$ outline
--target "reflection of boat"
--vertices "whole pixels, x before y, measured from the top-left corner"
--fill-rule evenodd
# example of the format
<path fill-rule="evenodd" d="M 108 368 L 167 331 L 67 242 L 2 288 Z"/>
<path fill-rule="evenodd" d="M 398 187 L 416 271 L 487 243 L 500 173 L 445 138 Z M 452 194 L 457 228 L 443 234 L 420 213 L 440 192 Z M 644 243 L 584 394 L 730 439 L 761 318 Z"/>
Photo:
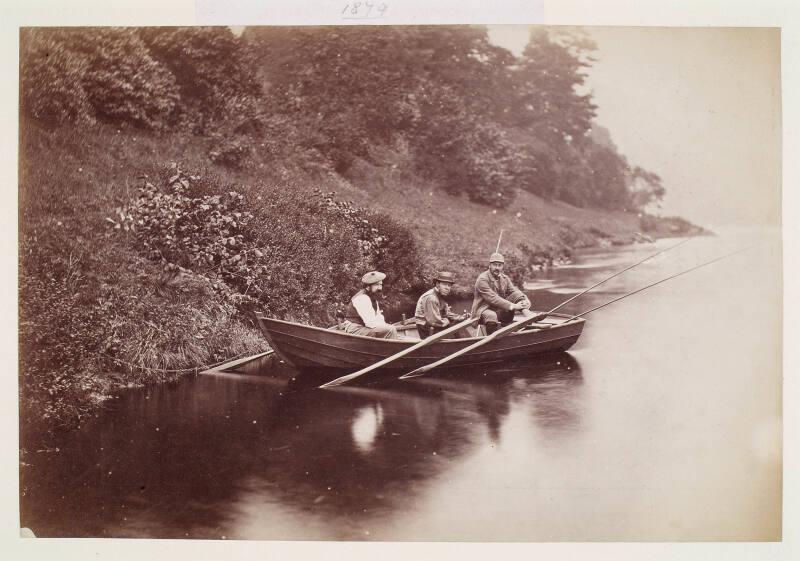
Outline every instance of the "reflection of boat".
<path fill-rule="evenodd" d="M 269 318 L 257 314 L 260 326 L 271 345 L 282 358 L 300 369 L 312 369 L 356 370 L 375 363 L 417 343 L 419 339 L 414 326 L 404 326 L 404 339 L 388 340 L 349 334 L 335 329 L 326 329 Z M 451 366 L 472 366 L 528 358 L 532 356 L 564 351 L 573 345 L 581 335 L 585 320 L 561 314 L 554 314 L 548 318 L 549 324 L 547 328 L 529 328 L 495 339 L 483 346 L 452 361 Z M 478 341 L 480 337 L 442 339 L 422 348 L 387 365 L 386 369 L 408 371 L 431 363 Z"/>

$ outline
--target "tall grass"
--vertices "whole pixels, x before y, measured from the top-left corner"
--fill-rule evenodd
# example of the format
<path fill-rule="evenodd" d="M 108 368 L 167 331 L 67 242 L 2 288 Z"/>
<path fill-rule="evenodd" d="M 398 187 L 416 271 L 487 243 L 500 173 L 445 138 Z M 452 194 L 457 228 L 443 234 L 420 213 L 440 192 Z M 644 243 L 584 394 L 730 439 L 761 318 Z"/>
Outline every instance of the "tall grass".
<path fill-rule="evenodd" d="M 192 369 L 242 353 L 263 350 L 267 345 L 247 318 L 212 288 L 208 280 L 188 272 L 166 274 L 161 265 L 142 258 L 128 238 L 117 233 L 108 219 L 135 194 L 140 175 L 166 159 L 180 157 L 188 161 L 206 162 L 204 139 L 156 136 L 98 126 L 93 134 L 65 128 L 49 130 L 26 124 L 22 128 L 20 158 L 20 371 L 22 430 L 30 435 L 75 425 L 116 387 L 169 380 Z"/>

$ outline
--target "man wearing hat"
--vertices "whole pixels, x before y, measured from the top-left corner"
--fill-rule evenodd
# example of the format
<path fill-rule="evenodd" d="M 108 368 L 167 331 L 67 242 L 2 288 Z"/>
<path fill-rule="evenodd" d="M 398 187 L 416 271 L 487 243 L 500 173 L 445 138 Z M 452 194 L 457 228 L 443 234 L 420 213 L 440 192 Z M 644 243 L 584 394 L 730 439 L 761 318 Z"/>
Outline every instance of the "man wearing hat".
<path fill-rule="evenodd" d="M 520 310 L 526 315 L 532 314 L 529 310 L 531 303 L 524 293 L 518 289 L 507 275 L 503 273 L 504 263 L 504 256 L 499 253 L 493 253 L 489 260 L 489 269 L 480 274 L 475 283 L 473 303 L 471 313 L 472 317 L 480 317 L 485 326 L 487 335 L 491 334 L 502 324 L 507 324 L 513 321 L 515 311 Z"/>
<path fill-rule="evenodd" d="M 453 322 L 463 321 L 469 315 L 459 316 L 452 312 L 451 308 L 445 299 L 449 294 L 455 281 L 453 272 L 440 271 L 434 278 L 434 287 L 423 294 L 418 300 L 415 311 L 415 322 L 421 338 L 424 339 L 446 328 Z M 461 336 L 459 331 L 454 337 Z"/>
<path fill-rule="evenodd" d="M 342 328 L 348 333 L 379 338 L 393 339 L 398 338 L 396 328 L 392 325 L 386 323 L 377 300 L 377 295 L 382 291 L 383 285 L 382 281 L 387 277 L 383 272 L 372 271 L 365 274 L 362 278 L 362 289 L 353 296 L 348 306 Z"/>

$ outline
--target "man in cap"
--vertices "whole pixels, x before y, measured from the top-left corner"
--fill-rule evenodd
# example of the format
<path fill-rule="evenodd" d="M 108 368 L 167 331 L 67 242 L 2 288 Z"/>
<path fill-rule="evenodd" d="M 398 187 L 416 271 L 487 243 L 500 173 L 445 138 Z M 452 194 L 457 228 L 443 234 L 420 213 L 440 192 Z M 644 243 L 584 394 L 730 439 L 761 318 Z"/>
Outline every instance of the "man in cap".
<path fill-rule="evenodd" d="M 459 316 L 454 313 L 446 300 L 452 289 L 455 279 L 453 272 L 440 271 L 434 278 L 434 287 L 423 294 L 418 300 L 415 311 L 415 321 L 422 340 L 446 328 L 453 322 L 463 321 L 468 315 Z M 463 336 L 459 330 L 453 337 Z"/>
<path fill-rule="evenodd" d="M 342 328 L 348 333 L 379 338 L 393 339 L 398 338 L 396 328 L 392 325 L 386 323 L 376 296 L 383 290 L 383 280 L 387 277 L 383 272 L 372 271 L 365 274 L 362 278 L 362 289 L 353 296 L 348 306 Z"/>
<path fill-rule="evenodd" d="M 513 321 L 515 311 L 520 310 L 527 316 L 532 315 L 529 310 L 531 303 L 524 293 L 518 289 L 507 275 L 503 273 L 504 263 L 504 256 L 499 253 L 493 253 L 489 260 L 489 269 L 480 274 L 475 283 L 473 303 L 471 313 L 472 317 L 480 317 L 486 328 L 487 335 L 491 334 L 502 324 L 507 324 Z"/>

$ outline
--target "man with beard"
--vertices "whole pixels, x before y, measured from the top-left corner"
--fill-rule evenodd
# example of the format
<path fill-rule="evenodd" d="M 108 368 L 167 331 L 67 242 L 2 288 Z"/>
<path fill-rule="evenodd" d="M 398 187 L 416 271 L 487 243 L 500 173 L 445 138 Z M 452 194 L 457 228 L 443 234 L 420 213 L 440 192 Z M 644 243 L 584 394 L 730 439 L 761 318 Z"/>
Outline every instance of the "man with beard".
<path fill-rule="evenodd" d="M 463 321 L 468 315 L 459 316 L 454 313 L 446 300 L 452 289 L 455 280 L 453 272 L 441 271 L 434 278 L 434 287 L 426 292 L 419 298 L 415 311 L 415 321 L 420 337 L 424 339 L 446 328 L 453 322 Z M 466 336 L 466 334 L 459 331 L 454 337 Z"/>
<path fill-rule="evenodd" d="M 397 330 L 393 325 L 387 324 L 381 311 L 377 298 L 383 287 L 383 280 L 387 277 L 383 272 L 372 271 L 365 274 L 362 278 L 362 289 L 352 297 L 345 314 L 345 320 L 341 326 L 346 333 L 379 338 L 394 339 L 398 338 Z"/>
<path fill-rule="evenodd" d="M 508 324 L 513 321 L 515 311 L 520 310 L 526 316 L 533 315 L 529 310 L 531 303 L 524 293 L 517 288 L 508 276 L 503 273 L 504 263 L 504 257 L 499 253 L 493 253 L 489 260 L 489 269 L 481 273 L 476 280 L 471 316 L 481 318 L 481 322 L 485 325 L 487 335 L 493 333 L 502 324 Z"/>

